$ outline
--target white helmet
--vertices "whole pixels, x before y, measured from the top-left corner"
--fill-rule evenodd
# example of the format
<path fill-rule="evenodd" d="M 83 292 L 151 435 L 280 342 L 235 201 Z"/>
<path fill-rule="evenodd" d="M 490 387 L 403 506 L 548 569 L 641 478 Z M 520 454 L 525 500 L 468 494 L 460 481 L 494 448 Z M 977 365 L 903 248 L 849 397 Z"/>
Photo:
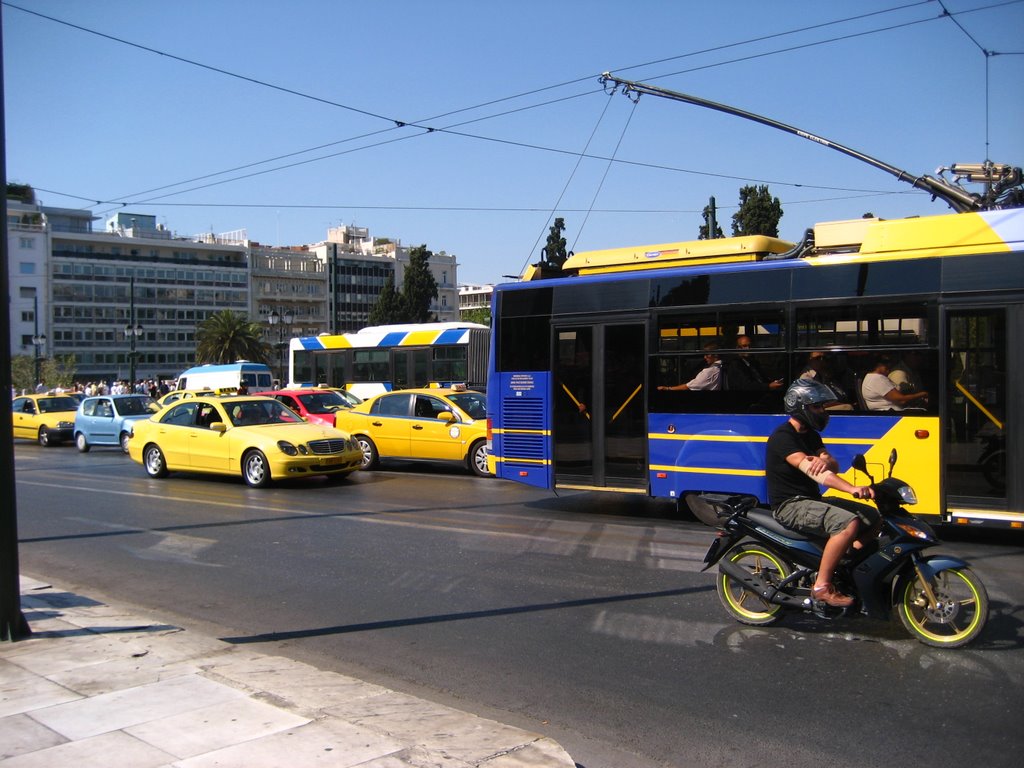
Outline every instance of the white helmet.
<path fill-rule="evenodd" d="M 808 406 L 815 405 L 820 405 L 837 400 L 835 393 L 827 386 L 815 379 L 801 378 L 793 382 L 788 388 L 784 396 L 784 402 L 785 412 L 796 420 L 817 431 L 823 430 L 828 424 L 829 416 L 827 412 L 808 411 Z"/>

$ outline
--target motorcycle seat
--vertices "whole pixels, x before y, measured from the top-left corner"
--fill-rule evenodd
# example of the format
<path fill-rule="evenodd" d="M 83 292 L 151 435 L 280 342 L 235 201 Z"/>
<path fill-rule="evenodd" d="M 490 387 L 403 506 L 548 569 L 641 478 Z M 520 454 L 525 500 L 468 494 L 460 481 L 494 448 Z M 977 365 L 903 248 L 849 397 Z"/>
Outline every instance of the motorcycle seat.
<path fill-rule="evenodd" d="M 779 535 L 792 540 L 808 541 L 814 543 L 818 543 L 821 541 L 820 537 L 804 533 L 795 529 L 784 526 L 775 519 L 771 511 L 758 508 L 749 510 L 747 514 L 748 519 L 765 528 Z"/>

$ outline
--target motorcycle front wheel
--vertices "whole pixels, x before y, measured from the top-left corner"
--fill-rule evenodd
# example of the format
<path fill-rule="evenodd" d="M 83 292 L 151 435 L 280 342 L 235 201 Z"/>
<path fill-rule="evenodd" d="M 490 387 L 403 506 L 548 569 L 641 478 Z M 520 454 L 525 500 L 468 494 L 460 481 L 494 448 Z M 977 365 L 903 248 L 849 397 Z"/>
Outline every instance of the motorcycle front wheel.
<path fill-rule="evenodd" d="M 897 612 L 904 627 L 915 639 L 929 646 L 944 648 L 957 648 L 972 642 L 981 632 L 987 620 L 989 603 L 987 592 L 983 584 L 971 570 L 966 568 L 952 568 L 939 572 L 929 583 L 936 600 L 935 607 L 930 606 L 928 595 L 916 571 L 904 579 L 897 588 Z"/>
<path fill-rule="evenodd" d="M 781 616 L 782 606 L 770 602 L 756 594 L 744 589 L 743 585 L 720 570 L 717 580 L 717 589 L 720 600 L 727 611 L 740 623 L 757 626 L 765 626 L 775 623 Z M 778 584 L 792 572 L 791 566 L 776 555 L 765 548 L 753 543 L 748 542 L 736 546 L 724 555 L 723 559 L 746 570 L 770 583 Z"/>

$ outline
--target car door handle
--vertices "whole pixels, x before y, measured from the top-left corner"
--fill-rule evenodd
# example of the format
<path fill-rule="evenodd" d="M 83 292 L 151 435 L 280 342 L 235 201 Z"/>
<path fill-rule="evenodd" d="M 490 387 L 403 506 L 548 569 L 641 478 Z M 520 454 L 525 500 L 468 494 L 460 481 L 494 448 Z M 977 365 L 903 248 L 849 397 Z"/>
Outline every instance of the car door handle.
<path fill-rule="evenodd" d="M 383 426 L 383 423 L 379 421 L 373 421 L 375 422 L 371 422 L 372 426 L 379 427 Z"/>
<path fill-rule="evenodd" d="M 424 428 L 423 426 L 418 424 L 414 424 L 411 429 L 418 430 L 423 430 Z"/>

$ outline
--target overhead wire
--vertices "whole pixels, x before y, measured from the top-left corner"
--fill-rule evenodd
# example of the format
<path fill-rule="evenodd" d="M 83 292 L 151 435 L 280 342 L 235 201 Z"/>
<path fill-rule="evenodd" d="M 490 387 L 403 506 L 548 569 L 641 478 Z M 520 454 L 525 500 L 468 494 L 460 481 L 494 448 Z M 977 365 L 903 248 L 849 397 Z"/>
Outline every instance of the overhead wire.
<path fill-rule="evenodd" d="M 233 168 L 206 174 L 183 181 L 126 195 L 115 195 L 113 199 L 136 197 L 169 188 L 240 170 L 335 145 L 339 143 L 345 143 L 396 129 L 400 126 L 417 125 L 468 111 L 472 111 L 496 104 L 593 79 L 595 75 L 588 75 L 583 77 L 501 98 L 415 121 L 405 122 L 367 112 L 363 112 L 394 123 L 391 127 L 307 149 L 299 150 L 272 158 L 252 162 Z M 933 0 L 917 0 L 917 2 L 856 15 L 840 19 L 756 37 L 664 58 L 644 63 L 615 68 L 620 72 L 672 61 L 764 41 L 821 28 L 889 13 L 929 3 Z M 226 71 L 197 62 L 123 40 L 119 38 L 26 9 L 9 2 L 3 2 L 8 6 L 69 27 L 143 50 L 168 56 L 182 62 L 209 69 L 216 72 Z M 266 84 L 270 87 L 298 96 L 305 96 L 301 92 L 273 85 Z M 238 76 L 244 80 L 255 83 L 263 83 L 254 77 Z M 339 105 L 343 108 L 358 112 L 362 111 L 347 105 Z M 501 116 L 508 113 L 500 113 L 495 116 Z"/>
<path fill-rule="evenodd" d="M 599 127 L 608 111 L 611 102 L 611 98 L 607 99 L 592 131 L 584 147 L 584 151 L 578 157 L 575 165 L 569 174 L 565 184 L 554 205 L 550 211 L 544 225 L 547 226 L 552 220 L 579 167 L 582 162 L 588 148 L 596 135 Z M 530 259 L 529 255 L 535 251 L 541 239 L 544 236 L 543 225 L 532 248 L 527 253 L 527 261 Z"/>
<path fill-rule="evenodd" d="M 990 134 L 991 112 L 990 61 L 993 56 L 1006 55 L 985 48 L 960 22 L 956 14 L 949 11 L 943 0 L 936 0 L 943 11 L 942 18 L 949 18 L 984 56 L 985 72 L 985 155 L 986 161 L 990 161 Z M 1020 55 L 1018 51 L 1010 55 Z"/>
<path fill-rule="evenodd" d="M 638 102 L 634 102 L 627 119 L 624 124 L 618 140 L 610 158 L 608 160 L 601 178 L 596 188 L 590 204 L 573 240 L 573 244 L 570 250 L 574 251 L 577 243 L 583 232 L 606 180 L 613 163 L 635 113 Z M 609 97 L 615 95 L 609 91 Z"/>
<path fill-rule="evenodd" d="M 9 2 L 3 2 L 7 6 L 53 22 L 115 42 L 176 60 L 183 63 L 198 67 L 297 96 L 332 105 L 351 111 L 374 117 L 392 123 L 389 128 L 308 149 L 301 150 L 265 160 L 249 163 L 235 168 L 203 175 L 187 181 L 179 182 L 123 196 L 114 196 L 113 201 L 122 198 L 137 198 L 150 193 L 218 176 L 294 156 L 339 143 L 346 143 L 403 127 L 418 127 L 427 132 L 442 131 L 450 131 L 450 127 L 438 128 L 424 125 L 425 122 L 510 100 L 577 83 L 589 78 L 577 78 L 561 83 L 490 101 L 483 104 L 451 111 L 434 117 L 415 121 L 407 121 L 383 115 L 325 99 L 271 83 L 250 76 L 242 75 L 120 38 L 28 9 Z M 621 67 L 616 71 L 624 71 L 741 46 L 772 39 L 897 11 L 929 3 L 932 0 L 920 0 L 912 3 L 803 27 L 712 47 L 670 57 L 666 57 L 649 62 Z M 296 163 L 280 166 L 264 171 L 233 177 L 218 183 L 227 183 L 266 173 L 306 164 L 311 161 L 305 160 Z M 514 110 L 532 109 L 589 94 L 575 95 Z M 504 112 L 498 114 L 458 123 L 454 127 L 502 116 L 511 112 Z M 161 200 L 170 195 L 142 200 L 133 200 L 131 204 L 141 204 Z M 457 133 L 467 138 L 480 140 L 488 138 L 464 132 Z M 173 193 L 180 194 L 205 188 L 212 185 L 202 185 Z M 332 158 L 348 152 L 318 156 L 314 161 Z M 720 66 L 749 58 L 749 57 L 718 63 L 710 66 Z M 371 148 L 392 142 L 379 142 L 359 148 Z M 123 207 L 129 203 L 122 203 L 117 207 Z M 759 56 L 774 54 L 770 52 Z M 708 67 L 699 67 L 689 71 Z M 530 147 L 527 143 L 521 146 Z M 790 49 L 784 49 L 780 53 Z"/>
<path fill-rule="evenodd" d="M 590 95 L 598 90 L 568 96 L 491 115 L 484 116 L 442 127 L 431 126 L 424 123 L 457 114 L 472 111 L 496 104 L 528 96 L 581 82 L 587 78 L 579 78 L 517 94 L 492 100 L 473 106 L 451 111 L 434 117 L 416 121 L 405 121 L 323 98 L 247 76 L 231 72 L 226 70 L 125 40 L 21 7 L 5 1 L 3 5 L 85 32 L 91 33 L 118 43 L 131 46 L 150 53 L 168 57 L 180 62 L 205 69 L 302 98 L 306 98 L 391 123 L 388 128 L 310 148 L 251 163 L 231 169 L 210 173 L 190 180 L 167 185 L 126 196 L 124 197 L 137 197 L 155 191 L 159 191 L 195 181 L 207 179 L 274 161 L 303 154 L 326 147 L 370 137 L 402 128 L 412 127 L 420 129 L 420 132 L 385 141 L 365 145 L 338 153 L 334 153 L 256 172 L 182 190 L 157 197 L 134 201 L 129 204 L 139 204 L 158 201 L 168 197 L 276 171 L 335 157 L 364 149 L 369 149 L 398 141 L 438 132 L 478 140 L 497 142 L 532 149 L 559 153 L 602 160 L 610 163 L 614 162 L 708 176 L 799 187 L 827 189 L 855 192 L 866 192 L 870 194 L 891 194 L 872 190 L 856 190 L 778 181 L 757 179 L 675 168 L 655 164 L 641 163 L 615 158 L 607 158 L 532 144 L 501 139 L 455 130 L 455 128 L 525 110 L 538 108 L 544 106 Z M 928 4 L 933 0 L 920 0 L 920 1 L 837 20 L 822 23 L 727 44 L 656 60 L 649 62 L 621 67 L 616 71 L 625 71 L 726 49 L 761 41 L 786 36 L 800 32 L 839 24 Z M 930 21 L 935 19 L 922 19 L 870 31 L 854 33 L 819 41 L 789 47 L 773 51 L 760 53 L 682 70 L 648 79 L 660 79 L 718 66 L 765 57 L 844 40 Z M 959 15 L 1022 2 L 1022 0 L 1009 0 L 1004 2 L 958 12 Z M 123 207 L 127 202 L 118 204 L 113 201 L 96 201 L 97 205 L 114 204 Z M 943 7 L 944 15 L 954 16 Z M 160 203 L 166 206 L 170 203 Z"/>

